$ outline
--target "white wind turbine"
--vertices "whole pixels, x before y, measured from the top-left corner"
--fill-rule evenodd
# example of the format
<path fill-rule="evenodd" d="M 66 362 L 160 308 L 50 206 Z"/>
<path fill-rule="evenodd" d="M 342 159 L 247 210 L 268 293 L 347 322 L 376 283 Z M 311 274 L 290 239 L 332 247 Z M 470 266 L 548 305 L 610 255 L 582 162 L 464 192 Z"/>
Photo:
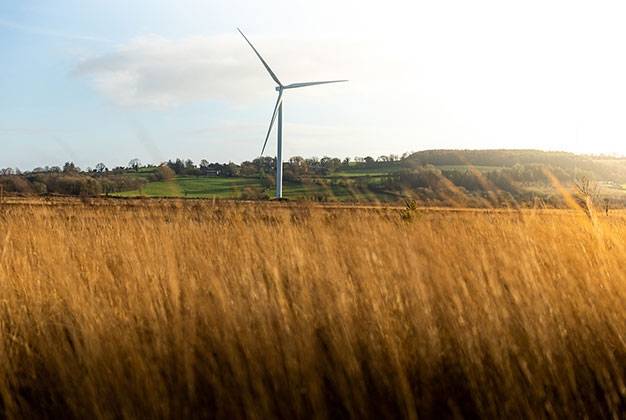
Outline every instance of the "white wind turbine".
<path fill-rule="evenodd" d="M 276 177 L 276 192 L 275 197 L 278 199 L 282 198 L 282 180 L 283 176 L 282 145 L 282 125 L 283 113 L 282 109 L 283 95 L 284 90 L 333 83 L 346 82 L 349 80 L 337 80 L 312 82 L 294 83 L 287 85 L 283 85 L 272 70 L 253 45 L 238 27 L 237 29 L 258 57 L 271 77 L 278 85 L 275 89 L 278 93 L 278 96 L 263 146 L 261 153 L 262 157 L 272 129 L 278 114 L 277 133 Z"/>

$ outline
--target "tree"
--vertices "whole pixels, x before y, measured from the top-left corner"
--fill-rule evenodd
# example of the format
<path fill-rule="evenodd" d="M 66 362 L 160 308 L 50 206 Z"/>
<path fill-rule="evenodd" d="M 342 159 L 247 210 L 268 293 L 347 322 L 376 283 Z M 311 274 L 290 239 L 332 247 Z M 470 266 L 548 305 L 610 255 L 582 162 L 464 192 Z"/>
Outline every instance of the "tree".
<path fill-rule="evenodd" d="M 80 172 L 80 168 L 79 168 L 72 162 L 66 162 L 63 167 L 63 172 L 66 173 L 76 173 Z"/>
<path fill-rule="evenodd" d="M 206 159 L 202 159 L 199 164 L 198 173 L 202 175 L 208 175 L 211 170 L 211 164 Z M 219 171 L 215 169 L 215 173 L 219 173 Z"/>
<path fill-rule="evenodd" d="M 229 162 L 228 165 L 224 165 L 223 168 L 223 172 L 225 176 L 229 176 L 230 177 L 235 176 L 239 176 L 241 172 L 241 168 L 233 162 Z"/>
<path fill-rule="evenodd" d="M 129 168 L 130 168 L 138 172 L 141 166 L 141 161 L 137 158 L 133 158 L 135 159 L 130 160 L 128 164 Z"/>
<path fill-rule="evenodd" d="M 312 166 L 316 166 L 319 165 L 320 161 L 317 157 L 314 156 L 306 160 L 308 164 Z"/>
<path fill-rule="evenodd" d="M 258 168 L 253 162 L 245 161 L 241 163 L 240 168 L 240 172 L 242 176 L 253 176 L 258 174 Z"/>
<path fill-rule="evenodd" d="M 338 158 L 323 157 L 320 161 L 320 165 L 325 169 L 330 172 L 334 172 L 341 164 L 341 162 Z"/>
<path fill-rule="evenodd" d="M 275 168 L 275 159 L 271 157 L 263 156 L 265 157 L 260 157 L 253 160 L 252 163 L 255 167 L 258 174 L 262 172 L 268 173 L 273 172 Z"/>
<path fill-rule="evenodd" d="M 168 161 L 167 165 L 177 174 L 182 174 L 184 171 L 185 167 L 184 162 L 180 159 L 176 159 L 176 162 Z"/>
<path fill-rule="evenodd" d="M 95 170 L 100 173 L 107 172 L 108 170 L 108 169 L 104 163 L 99 163 L 95 165 Z"/>
<path fill-rule="evenodd" d="M 290 158 L 289 159 L 289 164 L 295 167 L 302 167 L 306 166 L 306 163 L 303 157 L 299 156 L 294 156 Z"/>

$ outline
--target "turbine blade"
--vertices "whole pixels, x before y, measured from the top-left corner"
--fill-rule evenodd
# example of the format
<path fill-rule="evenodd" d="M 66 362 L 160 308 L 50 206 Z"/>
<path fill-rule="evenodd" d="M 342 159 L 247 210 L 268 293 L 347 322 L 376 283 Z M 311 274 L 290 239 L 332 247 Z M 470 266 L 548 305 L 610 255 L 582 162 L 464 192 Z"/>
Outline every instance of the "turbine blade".
<path fill-rule="evenodd" d="M 271 69 L 267 63 L 253 45 L 239 28 L 236 28 L 250 46 L 258 57 L 272 78 L 279 86 L 283 86 L 275 74 Z"/>
<path fill-rule="evenodd" d="M 348 80 L 334 80 L 330 81 L 309 82 L 299 83 L 294 83 L 283 87 L 286 89 L 298 88 L 317 85 L 328 84 L 333 83 L 348 82 Z"/>
<path fill-rule="evenodd" d="M 278 112 L 278 110 L 282 102 L 282 96 L 283 94 L 282 89 L 279 93 L 278 97 L 273 113 L 268 130 L 263 146 L 261 154 L 262 157 L 264 152 L 264 151 L 266 147 L 272 128 Z"/>

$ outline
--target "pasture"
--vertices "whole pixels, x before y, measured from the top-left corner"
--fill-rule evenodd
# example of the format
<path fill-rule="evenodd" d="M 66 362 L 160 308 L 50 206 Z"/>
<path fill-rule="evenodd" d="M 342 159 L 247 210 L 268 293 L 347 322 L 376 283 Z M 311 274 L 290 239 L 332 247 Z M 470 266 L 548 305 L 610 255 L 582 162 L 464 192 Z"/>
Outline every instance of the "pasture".
<path fill-rule="evenodd" d="M 33 200 L 0 205 L 0 416 L 11 418 L 476 418 L 622 418 L 626 406 L 626 213 L 591 218 L 578 211 L 454 211 L 355 206 L 160 200 L 71 200 L 45 201 Z"/>
<path fill-rule="evenodd" d="M 195 198 L 240 199 L 266 197 L 273 196 L 273 185 L 264 185 L 259 178 L 249 177 L 217 177 L 195 176 L 177 176 L 176 178 L 166 181 L 152 181 L 140 190 L 133 190 L 112 194 L 119 197 L 142 197 L 161 198 L 168 197 Z M 332 181 L 344 178 L 358 178 L 371 175 L 361 175 L 351 177 L 344 176 L 324 178 L 330 182 L 327 183 L 320 179 L 314 179 L 303 182 L 284 182 L 284 196 L 289 199 L 298 200 L 311 200 L 315 201 L 322 197 L 326 200 L 356 202 L 361 201 L 374 202 L 398 199 L 387 194 L 376 193 L 356 185 L 349 186 L 335 183 Z"/>

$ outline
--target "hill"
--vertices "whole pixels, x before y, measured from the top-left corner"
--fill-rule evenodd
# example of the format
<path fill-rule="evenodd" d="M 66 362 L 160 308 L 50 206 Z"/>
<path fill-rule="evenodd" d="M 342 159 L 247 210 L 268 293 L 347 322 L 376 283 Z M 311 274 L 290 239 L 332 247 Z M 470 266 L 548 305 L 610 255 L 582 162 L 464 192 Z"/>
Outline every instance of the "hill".
<path fill-rule="evenodd" d="M 503 149 L 495 150 L 427 150 L 414 153 L 403 159 L 408 163 L 416 165 L 433 165 L 439 167 L 448 167 L 471 166 L 495 170 L 501 168 L 509 168 L 519 165 L 542 165 L 548 167 L 561 169 L 574 177 L 583 175 L 598 181 L 613 181 L 621 184 L 626 182 L 626 158 L 605 156 L 580 155 L 567 152 L 559 152 L 524 149 L 517 150 Z"/>

